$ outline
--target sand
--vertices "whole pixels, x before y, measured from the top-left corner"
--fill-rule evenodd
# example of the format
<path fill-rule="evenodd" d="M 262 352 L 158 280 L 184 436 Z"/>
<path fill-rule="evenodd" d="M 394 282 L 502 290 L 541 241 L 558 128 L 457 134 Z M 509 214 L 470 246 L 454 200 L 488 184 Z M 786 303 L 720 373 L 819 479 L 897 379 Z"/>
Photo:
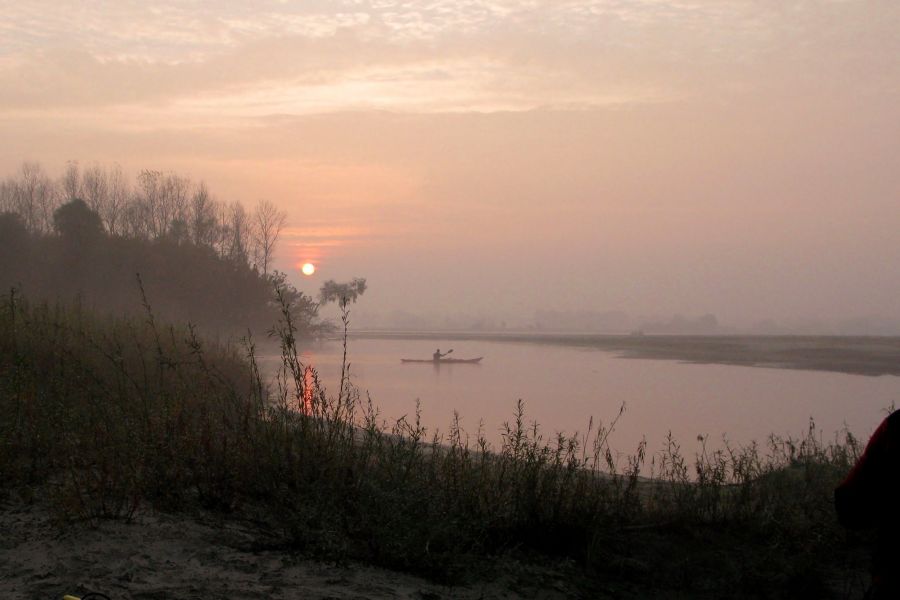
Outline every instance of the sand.
<path fill-rule="evenodd" d="M 464 599 L 573 598 L 580 596 L 561 574 L 509 563 L 494 580 L 452 588 L 410 575 L 357 564 L 336 565 L 314 561 L 285 551 L 258 550 L 259 532 L 252 524 L 210 515 L 175 515 L 146 512 L 138 515 L 133 522 L 105 521 L 94 527 L 84 524 L 58 527 L 45 507 L 5 502 L 0 509 L 0 599 L 60 599 L 64 594 L 83 595 L 89 591 L 102 592 L 113 600 L 150 599 L 169 600 L 223 598 L 254 599 L 403 599 L 432 600 L 456 598 Z"/>

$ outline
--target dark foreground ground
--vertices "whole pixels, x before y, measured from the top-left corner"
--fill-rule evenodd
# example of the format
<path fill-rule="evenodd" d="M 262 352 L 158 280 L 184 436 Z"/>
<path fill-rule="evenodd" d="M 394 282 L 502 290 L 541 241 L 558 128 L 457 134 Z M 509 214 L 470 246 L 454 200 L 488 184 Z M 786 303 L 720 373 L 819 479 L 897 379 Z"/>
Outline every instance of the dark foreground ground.
<path fill-rule="evenodd" d="M 337 565 L 310 561 L 277 549 L 265 549 L 260 532 L 250 522 L 199 515 L 191 517 L 148 513 L 138 516 L 134 522 L 108 521 L 97 527 L 68 527 L 59 530 L 41 508 L 8 507 L 0 513 L 0 522 L 5 535 L 0 545 L 0 598 L 57 599 L 68 593 L 79 596 L 93 590 L 104 593 L 114 600 L 125 599 L 253 598 L 266 599 L 307 598 L 311 599 L 340 598 L 517 598 L 526 597 L 511 590 L 499 592 L 509 581 L 470 588 L 448 588 L 411 576 L 354 564 Z M 553 593 L 552 587 L 543 597 L 565 597 L 564 589 Z"/>
<path fill-rule="evenodd" d="M 112 519 L 97 526 L 77 525 L 58 526 L 45 506 L 6 501 L 0 508 L 0 598 L 57 600 L 66 594 L 81 596 L 90 592 L 102 592 L 114 600 L 152 599 L 165 600 L 209 599 L 408 599 L 413 600 L 474 599 L 663 598 L 689 598 L 682 594 L 643 589 L 634 583 L 611 582 L 586 584 L 568 564 L 539 564 L 501 557 L 476 577 L 477 582 L 450 587 L 407 574 L 351 562 L 335 563 L 312 560 L 267 542 L 266 531 L 251 520 L 204 513 L 172 515 L 148 511 L 138 515 L 131 523 Z"/>
<path fill-rule="evenodd" d="M 351 562 L 322 562 L 307 558 L 269 542 L 265 529 L 253 520 L 201 513 L 172 515 L 150 511 L 139 513 L 133 521 L 109 520 L 95 526 L 79 525 L 59 527 L 46 506 L 6 501 L 0 507 L 0 598 L 59 600 L 65 593 L 80 597 L 90 592 L 103 592 L 113 600 L 261 599 L 377 599 L 441 600 L 538 599 L 551 600 L 577 598 L 617 599 L 763 598 L 752 589 L 734 589 L 731 594 L 670 591 L 629 578 L 587 581 L 572 564 L 499 557 L 482 566 L 467 584 L 450 587 L 408 574 Z M 827 594 L 828 598 L 862 599 L 867 578 L 863 569 L 853 573 L 836 573 Z M 818 591 L 797 589 L 797 598 L 818 598 Z M 670 548 L 672 560 L 678 561 L 677 548 Z"/>
<path fill-rule="evenodd" d="M 504 333 L 404 332 L 362 332 L 353 335 L 359 338 L 400 339 L 471 340 L 527 343 L 587 347 L 613 352 L 625 358 L 659 359 L 708 364 L 721 364 L 826 371 L 875 376 L 880 375 L 900 375 L 900 337 L 792 336 L 725 336 L 627 335 Z"/>

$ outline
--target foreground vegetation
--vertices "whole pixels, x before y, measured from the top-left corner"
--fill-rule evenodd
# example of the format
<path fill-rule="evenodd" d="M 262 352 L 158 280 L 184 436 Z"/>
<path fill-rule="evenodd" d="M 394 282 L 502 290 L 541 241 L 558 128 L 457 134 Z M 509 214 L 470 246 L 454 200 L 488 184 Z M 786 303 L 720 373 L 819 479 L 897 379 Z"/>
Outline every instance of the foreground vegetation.
<path fill-rule="evenodd" d="M 505 430 L 501 447 L 492 448 L 480 433 L 471 439 L 453 422 L 444 435 L 430 434 L 415 417 L 384 426 L 371 401 L 360 398 L 345 371 L 336 393 L 327 394 L 313 370 L 298 360 L 296 331 L 288 298 L 282 297 L 282 319 L 273 332 L 282 349 L 282 366 L 274 383 L 268 387 L 259 373 L 252 339 L 242 349 L 204 343 L 191 329 L 160 325 L 148 309 L 143 319 L 117 320 L 97 317 L 77 307 L 32 305 L 12 292 L 0 302 L 0 494 L 25 499 L 48 495 L 61 522 L 129 518 L 144 506 L 166 511 L 210 510 L 257 519 L 285 549 L 333 560 L 356 559 L 453 583 L 490 576 L 491 557 L 558 563 L 570 571 L 588 595 L 667 594 L 677 590 L 692 597 L 850 597 L 866 564 L 857 539 L 840 530 L 833 515 L 831 491 L 861 450 L 851 433 L 826 442 L 811 428 L 800 440 L 772 438 L 765 444 L 705 452 L 689 459 L 672 439 L 665 454 L 647 457 L 643 443 L 632 456 L 619 456 L 606 442 L 612 424 L 593 426 L 587 436 L 544 439 L 537 425 L 528 425 L 520 403 Z"/>

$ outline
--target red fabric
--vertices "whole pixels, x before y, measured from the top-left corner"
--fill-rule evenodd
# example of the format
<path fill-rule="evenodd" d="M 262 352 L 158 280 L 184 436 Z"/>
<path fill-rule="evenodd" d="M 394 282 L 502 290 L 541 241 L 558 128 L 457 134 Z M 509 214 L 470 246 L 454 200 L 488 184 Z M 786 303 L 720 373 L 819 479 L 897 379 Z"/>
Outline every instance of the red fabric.
<path fill-rule="evenodd" d="M 886 417 L 882 422 L 871 437 L 863 453 L 843 481 L 841 487 L 847 486 L 852 487 L 867 485 L 867 479 L 873 476 L 871 465 L 881 462 L 882 457 L 886 454 L 888 422 Z"/>

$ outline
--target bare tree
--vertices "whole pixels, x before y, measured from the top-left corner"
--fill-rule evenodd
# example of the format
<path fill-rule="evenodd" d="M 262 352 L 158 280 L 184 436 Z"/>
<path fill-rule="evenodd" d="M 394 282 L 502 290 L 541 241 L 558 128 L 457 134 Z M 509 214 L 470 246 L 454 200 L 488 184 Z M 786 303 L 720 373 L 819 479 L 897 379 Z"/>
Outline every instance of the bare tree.
<path fill-rule="evenodd" d="M 11 178 L 7 178 L 7 180 L 0 182 L 0 213 L 10 212 L 11 213 L 17 213 L 18 208 L 17 201 L 17 189 L 14 180 Z"/>
<path fill-rule="evenodd" d="M 229 254 L 231 229 L 230 218 L 230 207 L 224 202 L 219 202 L 213 205 L 213 210 L 216 220 L 216 225 L 214 229 L 215 234 L 213 247 L 220 257 L 224 257 Z"/>
<path fill-rule="evenodd" d="M 125 237 L 137 239 L 145 239 L 149 236 L 146 230 L 146 219 L 143 214 L 143 207 L 139 200 L 135 197 L 125 207 L 122 212 L 118 227 L 119 233 Z"/>
<path fill-rule="evenodd" d="M 122 215 L 126 208 L 130 200 L 131 191 L 129 182 L 125 177 L 120 166 L 116 164 L 108 171 L 107 180 L 108 197 L 105 209 L 100 215 L 103 220 L 108 232 L 113 235 L 117 235 L 121 233 L 121 227 Z"/>
<path fill-rule="evenodd" d="M 37 163 L 25 163 L 16 175 L 0 182 L 0 211 L 16 212 L 30 231 L 41 233 L 53 232 L 53 212 L 64 202 L 80 199 L 92 211 L 99 215 L 108 234 L 146 240 L 172 237 L 182 243 L 190 243 L 211 248 L 220 256 L 256 268 L 266 275 L 271 273 L 275 248 L 286 221 L 286 214 L 269 201 L 261 201 L 250 214 L 238 201 L 228 204 L 215 200 L 204 182 L 194 187 L 189 178 L 156 170 L 141 171 L 133 187 L 118 164 L 109 169 L 96 164 L 84 169 L 72 160 L 61 177 L 52 181 Z"/>
<path fill-rule="evenodd" d="M 248 254 L 249 244 L 252 238 L 252 222 L 242 204 L 238 202 L 233 202 L 228 206 L 227 215 L 228 220 L 225 256 L 235 262 L 242 263 L 248 262 Z"/>
<path fill-rule="evenodd" d="M 13 204 L 17 213 L 21 216 L 26 226 L 30 231 L 46 233 L 52 231 L 52 219 L 53 213 L 60 203 L 57 188 L 38 163 L 24 163 L 21 168 L 18 179 L 13 181 Z"/>
<path fill-rule="evenodd" d="M 144 220 L 140 227 L 148 237 L 155 238 L 160 236 L 164 228 L 160 215 L 159 217 L 162 192 L 162 172 L 155 170 L 142 170 L 138 176 L 137 181 L 138 188 L 131 204 L 136 205 L 140 208 L 129 211 L 132 229 L 136 226 L 138 219 Z"/>
<path fill-rule="evenodd" d="M 60 184 L 62 192 L 62 201 L 67 202 L 81 198 L 81 180 L 79 170 L 79 166 L 77 161 L 68 161 L 66 168 L 60 180 Z"/>
<path fill-rule="evenodd" d="M 201 182 L 192 196 L 190 202 L 188 218 L 189 231 L 191 239 L 195 245 L 215 248 L 216 242 L 220 235 L 217 225 L 217 215 L 219 211 L 218 203 L 211 195 L 205 183 Z"/>
<path fill-rule="evenodd" d="M 106 171 L 98 165 L 94 165 L 84 170 L 81 178 L 80 197 L 91 210 L 102 216 L 104 213 L 108 202 L 109 190 L 107 175 Z"/>
<path fill-rule="evenodd" d="M 172 224 L 177 221 L 186 223 L 188 215 L 190 191 L 192 186 L 189 178 L 170 173 L 164 178 L 162 192 L 161 217 L 164 222 L 162 234 L 167 233 Z"/>
<path fill-rule="evenodd" d="M 253 259 L 256 266 L 261 269 L 264 275 L 268 274 L 274 254 L 275 247 L 287 217 L 286 213 L 280 210 L 269 201 L 264 200 L 259 202 L 254 213 L 253 244 Z"/>

